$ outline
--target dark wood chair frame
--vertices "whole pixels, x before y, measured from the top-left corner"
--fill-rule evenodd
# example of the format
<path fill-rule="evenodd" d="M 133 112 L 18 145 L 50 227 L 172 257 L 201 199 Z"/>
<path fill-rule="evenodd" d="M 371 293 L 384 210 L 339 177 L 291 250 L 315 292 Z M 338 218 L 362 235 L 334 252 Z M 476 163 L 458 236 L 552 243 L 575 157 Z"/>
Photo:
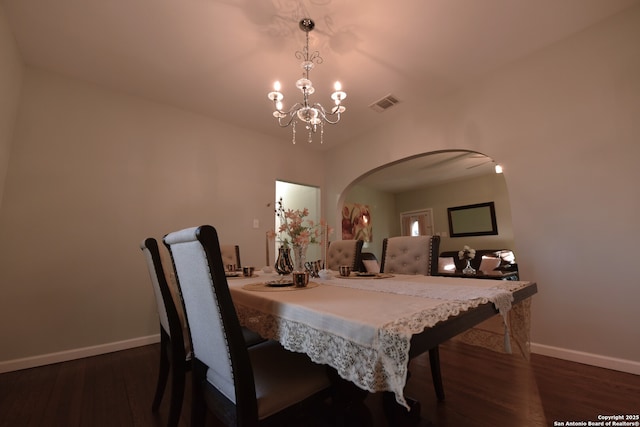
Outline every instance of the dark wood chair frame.
<path fill-rule="evenodd" d="M 360 257 L 359 267 L 359 271 L 363 272 L 367 271 L 365 266 L 363 261 L 367 261 L 372 260 L 378 262 L 378 260 L 374 253 L 368 252 L 361 252 Z"/>
<path fill-rule="evenodd" d="M 192 387 L 192 426 L 205 426 L 207 407 L 226 426 L 252 427 L 262 425 L 258 415 L 254 377 L 247 346 L 228 286 L 223 264 L 217 232 L 212 226 L 206 225 L 198 228 L 196 236 L 203 247 L 206 255 L 223 327 L 226 331 L 229 356 L 234 369 L 234 384 L 236 395 L 235 404 L 214 387 L 206 378 L 208 366 L 194 355 L 193 360 Z M 267 418 L 262 422 L 271 423 L 288 416 L 290 412 L 295 410 L 312 400 L 322 400 L 331 395 L 331 390 L 327 389 L 299 403 Z M 174 269 L 175 265 L 170 245 L 165 242 L 171 256 Z M 179 288 L 181 282 L 176 278 Z"/>
<path fill-rule="evenodd" d="M 362 248 L 364 244 L 364 240 L 357 240 L 356 243 L 355 254 L 353 264 L 351 267 L 352 271 L 356 271 L 358 270 L 361 264 L 362 256 Z"/>
<path fill-rule="evenodd" d="M 165 331 L 164 327 L 160 323 L 160 333 L 161 337 L 159 370 L 157 384 L 152 406 L 152 411 L 157 412 L 163 397 L 170 372 L 172 377 L 172 385 L 168 423 L 169 427 L 177 426 L 179 420 L 183 402 L 186 373 L 192 368 L 191 361 L 187 359 L 184 343 L 183 327 L 171 292 L 164 273 L 157 241 L 153 238 L 146 238 L 143 244 L 149 250 L 160 289 L 169 325 L 169 331 Z"/>

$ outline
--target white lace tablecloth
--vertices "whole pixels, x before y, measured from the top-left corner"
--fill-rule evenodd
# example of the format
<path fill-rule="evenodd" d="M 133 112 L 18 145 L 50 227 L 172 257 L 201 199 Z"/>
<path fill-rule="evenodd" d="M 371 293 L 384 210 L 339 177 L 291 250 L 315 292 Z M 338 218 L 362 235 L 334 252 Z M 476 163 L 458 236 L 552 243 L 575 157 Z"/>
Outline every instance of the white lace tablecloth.
<path fill-rule="evenodd" d="M 392 278 L 351 280 L 335 278 L 329 280 L 311 279 L 320 286 L 300 292 L 255 292 L 243 289 L 244 285 L 272 279 L 264 277 L 229 280 L 229 285 L 241 324 L 268 338 L 278 340 L 287 350 L 306 353 L 314 362 L 332 366 L 341 377 L 370 392 L 393 391 L 398 402 L 408 408 L 403 392 L 406 381 L 411 336 L 462 312 L 491 301 L 505 314 L 511 306 L 512 292 L 530 283 L 511 281 L 489 281 L 442 277 L 397 275 Z"/>

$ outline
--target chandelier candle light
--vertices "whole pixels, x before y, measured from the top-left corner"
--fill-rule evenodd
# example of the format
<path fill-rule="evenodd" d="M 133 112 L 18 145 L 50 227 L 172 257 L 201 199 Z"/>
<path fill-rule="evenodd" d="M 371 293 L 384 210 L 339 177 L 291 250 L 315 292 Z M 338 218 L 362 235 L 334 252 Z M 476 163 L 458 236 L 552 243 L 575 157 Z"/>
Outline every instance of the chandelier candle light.
<path fill-rule="evenodd" d="M 301 90 L 303 97 L 302 103 L 298 102 L 288 110 L 284 112 L 282 101 L 284 96 L 281 90 L 280 82 L 276 81 L 274 85 L 274 90 L 268 94 L 268 98 L 273 101 L 275 109 L 273 116 L 277 118 L 280 126 L 285 127 L 292 125 L 293 133 L 292 142 L 296 144 L 296 122 L 301 120 L 308 132 L 308 142 L 312 143 L 312 135 L 320 128 L 320 142 L 323 143 L 324 123 L 337 124 L 346 108 L 341 104 L 347 95 L 342 89 L 340 82 L 336 82 L 331 97 L 335 104 L 329 112 L 319 103 L 310 104 L 309 97 L 316 91 L 309 77 L 310 70 L 314 68 L 315 64 L 319 64 L 324 61 L 317 50 L 310 54 L 309 47 L 309 32 L 313 30 L 315 26 L 314 21 L 308 18 L 300 20 L 299 27 L 306 35 L 306 43 L 302 50 L 295 53 L 296 58 L 303 60 L 301 64 L 303 71 L 303 77 L 296 82 L 296 87 Z"/>

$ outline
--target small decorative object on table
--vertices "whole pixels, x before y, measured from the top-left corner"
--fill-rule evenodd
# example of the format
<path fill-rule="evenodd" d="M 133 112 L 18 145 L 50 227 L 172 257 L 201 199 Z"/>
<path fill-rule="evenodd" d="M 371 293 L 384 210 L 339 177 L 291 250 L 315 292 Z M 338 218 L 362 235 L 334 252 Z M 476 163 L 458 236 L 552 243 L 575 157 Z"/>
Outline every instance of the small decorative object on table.
<path fill-rule="evenodd" d="M 351 267 L 347 265 L 342 265 L 340 266 L 339 267 L 339 272 L 340 276 L 346 277 L 350 276 L 351 272 Z"/>
<path fill-rule="evenodd" d="M 271 234 L 268 230 L 266 233 L 266 263 L 262 270 L 265 273 L 271 273 L 273 270 L 271 266 L 270 265 L 270 249 L 269 251 L 270 243 L 270 238 Z"/>
<path fill-rule="evenodd" d="M 282 262 L 276 262 L 276 271 L 281 274 L 288 274 L 292 272 L 305 272 L 306 253 L 309 244 L 321 243 L 326 239 L 325 232 L 329 231 L 322 220 L 318 223 L 309 219 L 304 219 L 310 214 L 307 208 L 295 210 L 289 209 L 285 210 L 282 199 L 280 198 L 276 212 L 280 222 L 280 226 L 277 232 L 280 236 L 279 240 L 282 244 L 279 250 L 278 261 L 286 256 L 291 264 L 289 249 L 293 249 L 293 264 L 291 268 L 288 272 L 284 273 L 286 269 L 279 266 Z M 269 236 L 277 236 L 276 232 L 270 232 Z"/>
<path fill-rule="evenodd" d="M 320 278 L 326 280 L 332 279 L 333 275 L 331 271 L 332 270 L 324 269 L 323 269 L 318 272 L 319 279 Z"/>
<path fill-rule="evenodd" d="M 284 246 L 280 246 L 275 264 L 275 269 L 278 274 L 282 275 L 286 275 L 290 274 L 293 270 L 293 266 L 291 261 L 290 250 L 289 248 L 285 248 Z"/>
<path fill-rule="evenodd" d="M 308 245 L 304 244 L 293 244 L 292 246 L 293 252 L 294 272 L 304 272 L 305 270 L 306 256 Z"/>
<path fill-rule="evenodd" d="M 305 262 L 305 268 L 309 273 L 311 277 L 315 278 L 319 277 L 319 272 L 321 269 L 322 263 L 321 259 L 316 261 L 309 261 Z"/>
<path fill-rule="evenodd" d="M 458 252 L 459 259 L 466 261 L 467 265 L 462 271 L 463 274 L 468 275 L 475 275 L 476 271 L 471 265 L 471 260 L 474 259 L 476 251 L 465 244 L 464 249 Z"/>
<path fill-rule="evenodd" d="M 308 285 L 309 281 L 309 272 L 307 271 L 294 271 L 292 274 L 294 286 L 299 287 L 304 287 Z"/>

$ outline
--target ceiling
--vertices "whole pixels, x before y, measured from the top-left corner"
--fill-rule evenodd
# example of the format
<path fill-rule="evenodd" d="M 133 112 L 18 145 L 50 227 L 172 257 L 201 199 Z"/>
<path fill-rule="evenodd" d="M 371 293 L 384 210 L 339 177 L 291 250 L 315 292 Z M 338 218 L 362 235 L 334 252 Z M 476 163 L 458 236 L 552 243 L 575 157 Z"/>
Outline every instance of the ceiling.
<path fill-rule="evenodd" d="M 316 28 L 311 34 L 312 49 L 317 49 L 325 61 L 310 72 L 316 91 L 311 100 L 329 105 L 333 81 L 340 80 L 348 96 L 344 103 L 347 109 L 340 124 L 326 127 L 322 147 L 317 137 L 312 148 L 328 149 L 384 123 L 414 106 L 427 104 L 483 75 L 583 29 L 638 2 L 631 0 L 409 0 L 398 2 L 379 0 L 60 0 L 0 0 L 26 63 L 141 97 L 198 113 L 273 136 L 291 145 L 291 129 L 279 128 L 271 114 L 272 106 L 266 95 L 275 80 L 282 82 L 286 106 L 301 99 L 294 83 L 302 73 L 294 53 L 304 44 L 304 33 L 298 29 L 299 19 L 308 16 L 315 20 Z M 402 102 L 383 113 L 374 112 L 368 105 L 391 93 Z M 298 144 L 307 142 L 298 136 Z"/>

